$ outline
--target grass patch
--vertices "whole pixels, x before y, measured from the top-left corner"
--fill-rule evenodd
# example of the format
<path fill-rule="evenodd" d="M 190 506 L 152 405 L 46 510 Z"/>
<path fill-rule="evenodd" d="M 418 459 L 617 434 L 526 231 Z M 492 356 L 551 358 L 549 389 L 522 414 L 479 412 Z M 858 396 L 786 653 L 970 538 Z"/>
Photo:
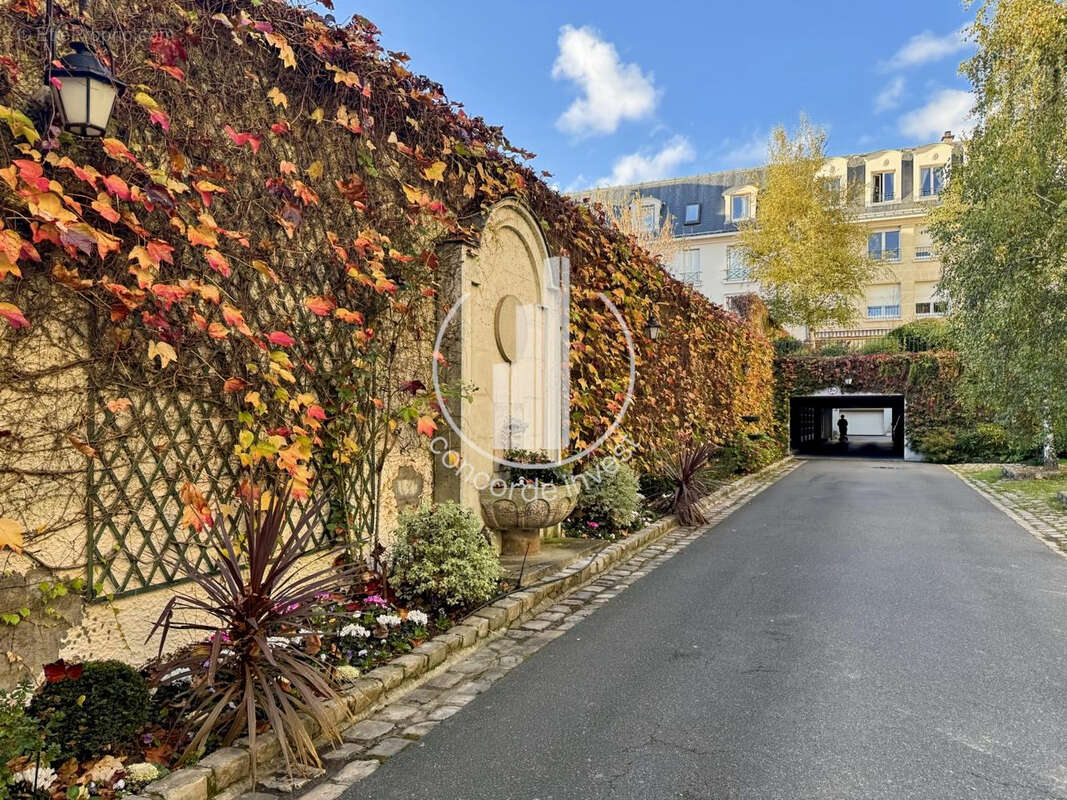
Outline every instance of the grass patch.
<path fill-rule="evenodd" d="M 975 480 L 991 484 L 994 483 L 1002 478 L 1002 471 L 1000 467 L 985 469 L 969 473 L 969 476 Z"/>

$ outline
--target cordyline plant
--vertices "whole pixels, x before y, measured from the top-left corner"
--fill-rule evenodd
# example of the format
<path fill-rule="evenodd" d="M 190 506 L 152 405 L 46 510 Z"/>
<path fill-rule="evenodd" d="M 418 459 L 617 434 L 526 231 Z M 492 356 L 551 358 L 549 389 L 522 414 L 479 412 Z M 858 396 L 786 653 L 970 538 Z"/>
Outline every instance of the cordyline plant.
<path fill-rule="evenodd" d="M 319 758 L 303 716 L 309 717 L 326 737 L 338 741 L 341 736 L 326 706 L 341 695 L 309 647 L 300 648 L 298 638 L 307 635 L 322 597 L 344 590 L 359 567 L 354 566 L 302 571 L 299 562 L 307 551 L 313 531 L 310 522 L 320 504 L 312 503 L 296 520 L 289 488 L 265 496 L 246 495 L 232 534 L 222 524 L 209 529 L 219 570 L 214 575 L 185 571 L 203 595 L 179 594 L 168 602 L 149 637 L 160 631 L 159 659 L 155 667 L 157 686 L 176 688 L 181 742 L 187 742 L 182 761 L 200 753 L 211 738 L 218 737 L 224 747 L 246 734 L 253 754 L 259 722 L 268 722 L 277 735 L 286 764 L 319 764 Z M 175 630 L 203 632 L 208 640 L 185 648 L 164 661 L 161 656 L 169 633 Z"/>
<path fill-rule="evenodd" d="M 673 495 L 670 500 L 670 508 L 682 526 L 693 526 L 705 524 L 706 519 L 698 507 L 698 501 L 709 493 L 714 485 L 710 473 L 710 462 L 715 450 L 710 444 L 684 446 L 661 466 L 663 473 L 674 485 Z"/>

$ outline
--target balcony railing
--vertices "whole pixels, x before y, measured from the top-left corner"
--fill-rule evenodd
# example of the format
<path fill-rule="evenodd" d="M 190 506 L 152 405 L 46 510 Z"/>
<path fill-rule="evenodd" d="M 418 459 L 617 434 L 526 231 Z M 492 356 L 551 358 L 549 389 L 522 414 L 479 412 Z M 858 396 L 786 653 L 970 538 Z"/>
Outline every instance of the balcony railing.
<path fill-rule="evenodd" d="M 868 256 L 873 261 L 882 261 L 897 262 L 901 260 L 901 252 L 899 248 L 891 249 L 886 249 L 878 250 L 868 250 Z"/>

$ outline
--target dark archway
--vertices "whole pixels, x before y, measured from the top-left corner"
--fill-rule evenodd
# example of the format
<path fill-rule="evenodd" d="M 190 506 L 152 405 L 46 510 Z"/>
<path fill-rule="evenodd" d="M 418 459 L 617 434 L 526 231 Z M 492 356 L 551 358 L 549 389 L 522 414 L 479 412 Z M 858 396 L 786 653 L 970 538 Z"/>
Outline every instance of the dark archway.
<path fill-rule="evenodd" d="M 790 398 L 790 447 L 795 453 L 802 454 L 850 457 L 904 458 L 904 430 L 905 400 L 903 395 L 873 394 L 837 394 L 798 396 Z M 887 422 L 871 435 L 858 426 L 858 417 L 872 415 L 877 410 L 884 410 Z M 851 416 L 848 442 L 837 441 L 835 410 L 844 412 L 847 419 Z"/>

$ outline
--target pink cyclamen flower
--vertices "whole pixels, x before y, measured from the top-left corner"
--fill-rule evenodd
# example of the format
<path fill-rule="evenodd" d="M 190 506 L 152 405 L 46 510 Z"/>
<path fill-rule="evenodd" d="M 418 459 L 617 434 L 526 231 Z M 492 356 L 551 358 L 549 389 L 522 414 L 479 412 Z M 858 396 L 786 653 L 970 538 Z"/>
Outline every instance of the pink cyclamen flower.
<path fill-rule="evenodd" d="M 589 521 L 587 524 L 590 527 L 595 529 L 600 527 L 598 522 Z"/>
<path fill-rule="evenodd" d="M 368 604 L 383 606 L 387 605 L 387 603 L 381 596 L 377 595 L 373 595 L 365 598 L 364 602 Z"/>

